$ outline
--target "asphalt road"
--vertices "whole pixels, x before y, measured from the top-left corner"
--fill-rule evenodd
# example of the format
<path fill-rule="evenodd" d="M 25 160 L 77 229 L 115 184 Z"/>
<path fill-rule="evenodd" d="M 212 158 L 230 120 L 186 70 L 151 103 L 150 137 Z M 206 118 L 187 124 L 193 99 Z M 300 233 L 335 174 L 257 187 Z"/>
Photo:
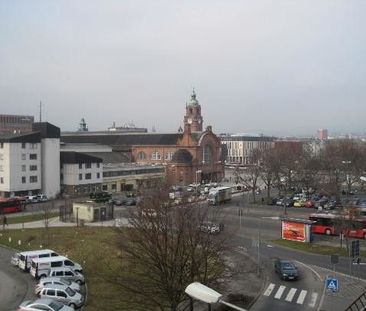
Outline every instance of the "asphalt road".
<path fill-rule="evenodd" d="M 15 310 L 19 306 L 22 301 L 35 298 L 34 290 L 35 282 L 29 274 L 23 272 L 16 267 L 13 267 L 10 263 L 11 256 L 13 255 L 13 251 L 4 248 L 0 248 L 0 267 L 1 265 L 0 274 L 0 311 L 6 311 Z"/>

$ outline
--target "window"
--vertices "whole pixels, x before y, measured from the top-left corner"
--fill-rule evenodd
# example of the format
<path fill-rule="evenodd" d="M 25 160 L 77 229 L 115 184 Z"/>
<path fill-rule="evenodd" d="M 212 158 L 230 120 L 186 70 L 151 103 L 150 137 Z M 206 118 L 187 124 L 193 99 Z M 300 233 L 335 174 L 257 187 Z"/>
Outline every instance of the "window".
<path fill-rule="evenodd" d="M 30 160 L 36 160 L 37 158 L 37 154 L 30 154 L 29 157 Z"/>
<path fill-rule="evenodd" d="M 26 148 L 26 143 L 22 143 L 22 147 L 21 145 L 22 149 L 24 149 Z"/>
<path fill-rule="evenodd" d="M 4 177 L 0 177 L 0 184 L 4 184 Z"/>
<path fill-rule="evenodd" d="M 172 160 L 173 154 L 173 152 L 166 152 L 164 156 L 165 160 L 169 160 L 168 161 Z"/>
<path fill-rule="evenodd" d="M 3 160 L 3 154 L 0 154 L 0 160 Z"/>
<path fill-rule="evenodd" d="M 137 158 L 140 160 L 145 160 L 146 158 L 146 154 L 145 153 L 141 151 L 141 152 L 138 153 Z"/>
<path fill-rule="evenodd" d="M 103 191 L 107 191 L 108 190 L 108 186 L 106 185 L 102 185 L 102 189 Z"/>
<path fill-rule="evenodd" d="M 0 144 L 0 149 L 3 149 L 4 145 L 4 143 L 2 141 Z"/>
<path fill-rule="evenodd" d="M 32 143 L 29 145 L 30 149 L 37 149 L 37 144 L 36 143 Z"/>
<path fill-rule="evenodd" d="M 65 294 L 63 291 L 58 290 L 57 292 L 57 296 L 60 297 L 67 298 L 66 292 Z"/>
<path fill-rule="evenodd" d="M 29 166 L 30 171 L 36 171 L 37 169 L 37 165 L 30 165 L 30 168 Z"/>
<path fill-rule="evenodd" d="M 82 180 L 82 174 L 79 174 L 79 180 Z"/>
<path fill-rule="evenodd" d="M 97 163 L 97 168 L 100 168 L 100 163 Z"/>
<path fill-rule="evenodd" d="M 50 296 L 55 296 L 55 290 L 53 289 L 48 289 L 47 291 L 47 295 Z"/>
<path fill-rule="evenodd" d="M 97 173 L 96 176 L 97 179 L 101 178 L 100 177 L 100 173 Z"/>
<path fill-rule="evenodd" d="M 161 158 L 160 153 L 157 151 L 156 151 L 152 153 L 151 158 L 153 160 L 160 160 Z"/>
<path fill-rule="evenodd" d="M 22 154 L 21 156 L 21 160 L 26 160 L 26 154 Z"/>
<path fill-rule="evenodd" d="M 64 275 L 63 271 L 56 271 L 55 274 L 55 276 L 62 276 L 60 277 L 64 276 Z M 65 274 L 66 276 L 67 271 Z"/>
<path fill-rule="evenodd" d="M 26 177 L 24 176 L 22 176 L 22 182 L 23 184 L 26 183 Z"/>
<path fill-rule="evenodd" d="M 203 149 L 203 161 L 205 164 L 209 164 L 212 163 L 212 147 L 209 145 L 205 145 Z"/>
<path fill-rule="evenodd" d="M 22 165 L 21 168 L 22 172 L 25 172 L 26 170 L 26 165 Z"/>
<path fill-rule="evenodd" d="M 92 179 L 91 178 L 91 173 L 86 173 L 85 175 L 85 179 L 88 180 Z"/>
<path fill-rule="evenodd" d="M 62 265 L 62 261 L 54 261 L 56 262 L 51 262 L 51 266 L 52 268 L 55 267 L 61 267 Z"/>
<path fill-rule="evenodd" d="M 91 167 L 91 163 L 86 163 L 86 165 L 85 165 L 87 169 L 90 169 Z"/>
<path fill-rule="evenodd" d="M 0 172 L 3 172 L 3 165 L 0 165 Z"/>
<path fill-rule="evenodd" d="M 79 163 L 79 169 L 82 169 L 82 163 Z"/>
<path fill-rule="evenodd" d="M 74 276 L 74 274 L 70 271 L 65 271 L 65 276 Z"/>
<path fill-rule="evenodd" d="M 64 262 L 65 266 L 74 266 L 74 263 L 73 262 L 69 260 L 65 260 Z"/>
<path fill-rule="evenodd" d="M 117 189 L 117 185 L 116 184 L 112 184 L 111 186 L 111 190 L 116 190 Z"/>
<path fill-rule="evenodd" d="M 38 177 L 36 176 L 30 176 L 30 183 L 36 183 L 38 181 Z"/>

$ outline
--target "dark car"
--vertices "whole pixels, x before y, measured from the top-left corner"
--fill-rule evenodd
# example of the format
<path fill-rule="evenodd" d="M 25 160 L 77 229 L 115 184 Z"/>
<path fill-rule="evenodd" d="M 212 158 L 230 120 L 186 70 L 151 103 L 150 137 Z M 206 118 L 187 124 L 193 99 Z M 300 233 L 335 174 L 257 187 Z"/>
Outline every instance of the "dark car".
<path fill-rule="evenodd" d="M 294 280 L 298 279 L 299 275 L 297 267 L 295 265 L 292 261 L 280 259 L 276 259 L 274 265 L 275 272 L 278 273 L 283 280 Z"/>
<path fill-rule="evenodd" d="M 137 200 L 133 198 L 128 198 L 124 203 L 124 205 L 129 206 L 135 206 L 137 204 Z"/>

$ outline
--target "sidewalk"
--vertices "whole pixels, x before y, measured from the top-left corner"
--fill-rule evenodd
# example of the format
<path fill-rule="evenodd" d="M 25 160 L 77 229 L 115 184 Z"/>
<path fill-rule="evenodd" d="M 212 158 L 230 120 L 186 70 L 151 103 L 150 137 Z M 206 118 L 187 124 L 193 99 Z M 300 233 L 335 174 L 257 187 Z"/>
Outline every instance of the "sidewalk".
<path fill-rule="evenodd" d="M 366 281 L 362 279 L 355 277 L 332 271 L 328 269 L 323 268 L 316 266 L 312 266 L 315 271 L 319 273 L 322 278 L 324 282 L 324 287 L 322 299 L 319 306 L 319 311 L 323 311 L 344 310 L 356 299 L 363 293 L 366 291 Z M 325 281 L 327 277 L 336 278 L 339 283 L 339 292 L 331 292 L 325 288 Z"/>

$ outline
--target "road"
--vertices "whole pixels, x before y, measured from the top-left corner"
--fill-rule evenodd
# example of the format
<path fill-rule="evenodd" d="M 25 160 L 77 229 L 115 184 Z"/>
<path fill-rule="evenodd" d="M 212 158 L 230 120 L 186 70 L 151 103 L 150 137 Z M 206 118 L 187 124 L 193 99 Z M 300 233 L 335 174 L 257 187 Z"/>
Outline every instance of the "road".
<path fill-rule="evenodd" d="M 10 265 L 10 261 L 11 257 L 14 252 L 8 249 L 0 248 L 0 267 L 1 265 L 0 274 L 0 310 L 5 311 L 15 310 L 19 305 L 22 301 L 35 298 L 34 291 L 35 281 L 31 278 L 29 274 L 23 272 L 17 268 Z"/>

